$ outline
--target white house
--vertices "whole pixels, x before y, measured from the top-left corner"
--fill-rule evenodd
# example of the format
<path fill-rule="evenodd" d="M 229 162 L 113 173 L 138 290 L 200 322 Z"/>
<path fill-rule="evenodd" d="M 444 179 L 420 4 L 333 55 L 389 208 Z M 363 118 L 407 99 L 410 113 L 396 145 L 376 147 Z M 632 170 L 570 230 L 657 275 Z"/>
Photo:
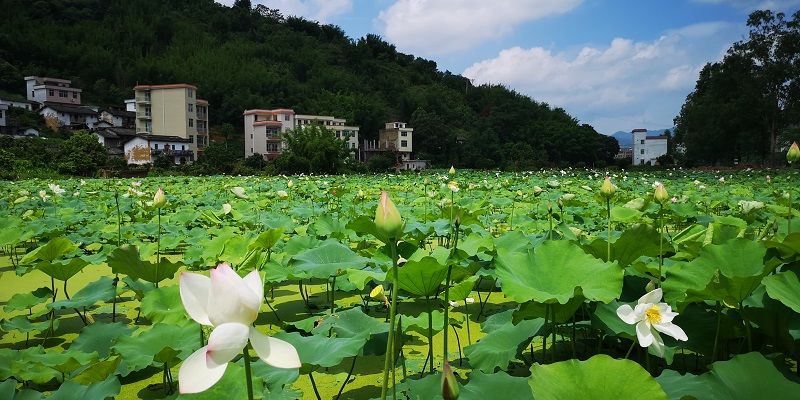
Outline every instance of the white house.
<path fill-rule="evenodd" d="M 8 99 L 4 99 L 0 98 L 0 105 L 5 105 L 9 108 L 13 107 L 18 108 L 22 108 L 30 111 L 33 109 L 32 102 L 28 101 L 24 101 Z"/>
<path fill-rule="evenodd" d="M 152 163 L 156 157 L 164 154 L 170 157 L 176 165 L 194 161 L 194 152 L 191 140 L 182 138 L 175 136 L 153 135 L 137 135 L 123 145 L 123 149 L 124 157 L 129 164 L 139 164 L 137 165 Z"/>
<path fill-rule="evenodd" d="M 76 106 L 57 104 L 44 104 L 38 113 L 43 116 L 50 126 L 55 128 L 62 126 L 70 126 L 78 124 L 86 124 L 89 129 L 93 127 L 94 123 L 98 121 L 98 113 L 90 108 L 82 106 Z"/>
<path fill-rule="evenodd" d="M 633 165 L 655 165 L 658 157 L 667 154 L 668 135 L 659 135 L 649 136 L 647 129 L 635 129 L 632 131 L 633 139 Z"/>
<path fill-rule="evenodd" d="M 5 104 L 0 103 L 0 127 L 4 127 L 7 125 L 6 116 L 7 111 L 9 108 L 9 106 Z"/>

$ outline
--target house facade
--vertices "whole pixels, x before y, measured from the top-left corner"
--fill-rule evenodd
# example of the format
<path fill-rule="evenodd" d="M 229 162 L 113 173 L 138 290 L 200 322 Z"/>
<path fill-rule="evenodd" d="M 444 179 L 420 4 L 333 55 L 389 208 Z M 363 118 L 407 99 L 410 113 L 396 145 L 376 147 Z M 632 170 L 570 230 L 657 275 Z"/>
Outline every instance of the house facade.
<path fill-rule="evenodd" d="M 28 100 L 40 103 L 51 103 L 73 105 L 77 106 L 81 105 L 81 89 L 71 87 L 71 81 L 63 79 L 34 76 L 28 76 L 24 78 L 26 85 L 26 95 Z"/>
<path fill-rule="evenodd" d="M 384 129 L 379 130 L 379 139 L 376 141 L 364 141 L 362 148 L 362 160 L 366 161 L 377 153 L 390 153 L 394 154 L 398 169 L 412 169 L 421 165 L 406 163 L 411 160 L 411 155 L 413 147 L 413 128 L 407 126 L 405 122 L 396 121 L 386 123 Z"/>
<path fill-rule="evenodd" d="M 68 127 L 76 129 L 91 129 L 98 120 L 99 115 L 96 111 L 88 107 L 53 103 L 45 103 L 39 110 L 39 114 L 43 116 L 47 125 L 52 129 L 56 131 L 62 127 Z"/>
<path fill-rule="evenodd" d="M 633 165 L 656 165 L 656 159 L 661 156 L 667 154 L 668 144 L 668 135 L 648 135 L 647 129 L 635 129 L 632 131 L 633 139 L 633 150 L 632 154 L 633 160 Z"/>
<path fill-rule="evenodd" d="M 276 109 L 272 110 L 256 109 L 243 111 L 244 120 L 245 158 L 259 153 L 267 160 L 275 159 L 286 148 L 286 144 L 281 135 L 291 130 L 302 129 L 307 126 L 318 125 L 332 132 L 338 139 L 347 141 L 348 147 L 357 153 L 359 127 L 347 124 L 345 119 L 336 118 L 332 116 L 306 115 L 296 115 L 293 109 Z"/>
<path fill-rule="evenodd" d="M 176 137 L 188 141 L 190 150 L 193 154 L 192 160 L 196 159 L 208 143 L 208 102 L 197 98 L 197 87 L 187 84 L 168 84 L 166 85 L 139 85 L 134 88 L 135 94 L 135 107 L 136 111 L 135 126 L 137 134 L 148 136 L 155 136 Z"/>
<path fill-rule="evenodd" d="M 124 157 L 128 164 L 135 164 L 139 165 L 152 163 L 158 157 L 162 155 L 166 155 L 176 164 L 182 164 L 195 161 L 195 149 L 191 140 L 175 136 L 137 134 L 137 135 L 124 143 L 123 148 Z"/>

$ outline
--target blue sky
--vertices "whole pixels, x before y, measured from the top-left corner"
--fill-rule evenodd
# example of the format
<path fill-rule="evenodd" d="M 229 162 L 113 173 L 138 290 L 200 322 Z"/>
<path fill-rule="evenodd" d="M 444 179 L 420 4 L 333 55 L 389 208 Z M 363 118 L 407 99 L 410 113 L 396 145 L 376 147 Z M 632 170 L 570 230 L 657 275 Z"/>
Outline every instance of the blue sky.
<path fill-rule="evenodd" d="M 286 15 L 295 15 L 340 26 L 350 37 L 357 38 L 370 33 L 377 33 L 401 51 L 436 61 L 440 69 L 468 76 L 475 84 L 488 83 L 503 84 L 536 100 L 566 109 L 571 115 L 607 134 L 639 128 L 657 129 L 670 127 L 686 96 L 693 88 L 699 71 L 705 63 L 721 59 L 729 45 L 747 36 L 746 18 L 753 9 L 770 9 L 790 14 L 800 9 L 800 0 L 428 0 L 251 0 L 279 10 Z M 234 0 L 218 0 L 225 5 Z"/>

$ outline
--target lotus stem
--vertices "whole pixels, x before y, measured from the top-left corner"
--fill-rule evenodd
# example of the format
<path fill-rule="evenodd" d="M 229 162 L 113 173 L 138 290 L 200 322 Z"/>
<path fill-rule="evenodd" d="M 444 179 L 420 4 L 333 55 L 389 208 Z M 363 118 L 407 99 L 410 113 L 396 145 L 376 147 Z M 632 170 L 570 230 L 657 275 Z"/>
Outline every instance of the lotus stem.
<path fill-rule="evenodd" d="M 663 271 L 662 273 L 663 265 L 663 229 L 664 231 L 663 222 L 663 205 L 661 205 L 658 212 L 659 220 L 659 270 L 658 283 L 658 287 L 661 287 L 663 276 Z"/>
<path fill-rule="evenodd" d="M 351 366 L 348 372 L 348 374 L 344 381 L 343 385 L 340 388 L 337 394 L 336 399 L 337 400 L 339 399 L 353 372 L 355 367 L 357 356 L 353 356 Z"/>
<path fill-rule="evenodd" d="M 317 400 L 321 400 L 321 396 L 320 395 L 314 379 L 313 376 L 313 372 L 309 372 L 309 377 Z M 248 400 L 252 400 L 252 396 L 251 398 Z"/>
<path fill-rule="evenodd" d="M 719 301 L 717 301 L 716 304 L 717 319 L 716 328 L 713 347 L 712 356 L 712 362 L 715 362 L 717 357 L 718 342 L 719 336 L 720 327 L 721 319 L 721 306 Z"/>
<path fill-rule="evenodd" d="M 452 262 L 448 262 L 447 274 L 445 283 L 444 306 L 444 326 L 443 361 L 448 361 L 448 331 L 447 327 L 449 326 L 449 292 L 452 268 Z M 457 221 L 454 226 L 454 240 L 450 255 L 451 260 L 456 254 L 459 237 L 459 224 Z"/>
<path fill-rule="evenodd" d="M 160 261 L 160 247 L 161 225 L 161 208 L 157 208 L 158 221 L 157 244 L 157 254 L 155 272 L 155 287 L 158 288 L 159 284 L 159 276 L 158 272 Z"/>
<path fill-rule="evenodd" d="M 381 395 L 382 400 L 386 400 L 390 366 L 393 372 L 392 376 L 394 377 L 394 345 L 395 327 L 397 300 L 397 293 L 399 290 L 399 276 L 397 268 L 397 243 L 395 239 L 390 239 L 389 244 L 393 264 L 392 269 L 392 288 L 390 308 L 389 318 L 390 326 L 385 357 L 382 386 Z M 393 398 L 396 398 L 396 389 L 393 383 Z"/>
<path fill-rule="evenodd" d="M 742 303 L 740 301 L 739 307 L 739 311 L 742 318 L 746 333 L 747 337 L 748 348 L 748 352 L 752 352 L 753 351 L 752 342 L 752 337 L 750 325 L 749 321 L 746 316 L 743 307 Z"/>
<path fill-rule="evenodd" d="M 246 384 L 247 388 L 248 400 L 254 400 L 253 391 L 253 386 L 252 381 L 250 361 L 249 352 L 249 344 L 244 347 L 243 352 L 243 356 L 245 368 L 245 374 Z M 313 377 L 312 380 L 313 383 Z M 316 386 L 315 389 L 316 392 Z"/>
<path fill-rule="evenodd" d="M 636 342 L 635 338 L 634 341 L 633 339 L 631 345 L 628 349 L 625 355 L 624 359 L 628 359 L 629 356 L 637 342 Z"/>
<path fill-rule="evenodd" d="M 468 303 L 466 299 L 464 300 L 465 314 L 465 322 L 467 334 L 468 341 L 468 345 L 472 345 L 471 344 L 470 321 Z"/>
<path fill-rule="evenodd" d="M 610 199 L 606 199 L 607 211 L 607 262 L 610 262 L 611 250 L 611 241 L 610 243 L 611 237 L 611 229 L 610 210 L 611 212 L 610 205 Z"/>
<path fill-rule="evenodd" d="M 543 336 L 542 343 L 542 359 L 546 361 L 547 347 L 547 336 L 546 332 Z M 546 303 L 545 308 L 545 317 L 544 326 L 547 326 L 549 315 L 549 311 L 550 305 Z"/>

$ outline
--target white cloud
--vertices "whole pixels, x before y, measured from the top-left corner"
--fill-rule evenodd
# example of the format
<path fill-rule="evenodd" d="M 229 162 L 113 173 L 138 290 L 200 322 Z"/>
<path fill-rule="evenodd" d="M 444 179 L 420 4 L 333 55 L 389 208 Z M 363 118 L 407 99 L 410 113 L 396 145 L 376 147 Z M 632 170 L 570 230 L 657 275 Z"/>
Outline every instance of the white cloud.
<path fill-rule="evenodd" d="M 693 0 L 696 2 L 710 4 L 725 4 L 741 10 L 750 11 L 758 9 L 767 9 L 775 11 L 785 11 L 792 7 L 800 6 L 800 0 Z"/>
<path fill-rule="evenodd" d="M 525 48 L 516 47 L 503 50 L 494 58 L 478 62 L 467 68 L 463 74 L 477 83 L 495 83 L 507 85 L 540 101 L 564 108 L 570 113 L 604 133 L 612 133 L 617 130 L 629 130 L 635 127 L 660 128 L 669 127 L 688 93 L 693 89 L 699 71 L 706 62 L 719 60 L 731 43 L 741 36 L 741 28 L 732 24 L 715 22 L 693 25 L 666 32 L 657 39 L 650 41 L 635 41 L 617 37 L 605 46 L 588 46 L 570 51 L 555 52 L 541 47 Z"/>
<path fill-rule="evenodd" d="M 279 10 L 284 16 L 298 16 L 324 23 L 330 22 L 330 19 L 348 12 L 352 10 L 353 4 L 353 0 L 254 0 L 251 4 L 262 4 L 270 8 Z M 217 0 L 217 2 L 230 7 L 233 4 L 234 0 Z"/>
<path fill-rule="evenodd" d="M 578 6 L 582 0 L 497 0 L 493 1 L 477 0 L 398 0 L 387 9 L 380 12 L 378 20 L 383 26 L 383 31 L 386 38 L 398 46 L 401 50 L 426 55 L 439 55 L 467 50 L 490 40 L 509 35 L 518 24 L 568 12 Z"/>

